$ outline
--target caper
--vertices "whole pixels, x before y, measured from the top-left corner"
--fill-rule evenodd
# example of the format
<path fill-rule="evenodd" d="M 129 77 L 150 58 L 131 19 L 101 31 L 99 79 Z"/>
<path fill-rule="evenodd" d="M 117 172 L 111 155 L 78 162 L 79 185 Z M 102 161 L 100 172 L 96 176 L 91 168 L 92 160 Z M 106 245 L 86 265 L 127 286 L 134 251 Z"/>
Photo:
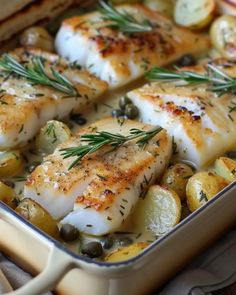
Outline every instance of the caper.
<path fill-rule="evenodd" d="M 227 152 L 227 155 L 229 158 L 236 159 L 236 151 L 231 151 Z"/>
<path fill-rule="evenodd" d="M 121 237 L 117 239 L 117 241 L 118 245 L 123 247 L 126 246 L 127 246 L 133 243 L 133 240 L 129 237 Z"/>
<path fill-rule="evenodd" d="M 93 241 L 86 244 L 82 245 L 81 249 L 81 253 L 90 257 L 91 258 L 96 258 L 102 256 L 103 252 L 103 248 L 100 242 Z"/>
<path fill-rule="evenodd" d="M 114 239 L 112 237 L 108 236 L 106 237 L 102 240 L 102 244 L 104 249 L 111 249 L 114 244 Z"/>
<path fill-rule="evenodd" d="M 132 104 L 132 101 L 126 96 L 124 96 L 120 98 L 119 103 L 119 107 L 123 110 L 124 110 L 127 104 Z"/>
<path fill-rule="evenodd" d="M 63 224 L 60 229 L 60 235 L 63 240 L 68 241 L 73 241 L 79 238 L 79 231 L 73 226 L 69 224 Z"/>
<path fill-rule="evenodd" d="M 116 109 L 112 110 L 112 117 L 117 118 L 124 116 L 124 114 L 122 110 L 120 109 Z"/>
<path fill-rule="evenodd" d="M 177 65 L 181 67 L 188 66 L 192 66 L 196 64 L 196 61 L 193 55 L 189 54 L 186 54 L 182 56 L 176 63 Z"/>
<path fill-rule="evenodd" d="M 79 125 L 85 125 L 87 122 L 86 118 L 84 118 L 81 114 L 77 113 L 72 114 L 70 115 L 70 119 L 74 122 Z"/>
<path fill-rule="evenodd" d="M 125 108 L 125 116 L 129 119 L 134 119 L 139 115 L 139 111 L 137 107 L 135 105 L 131 104 L 127 104 Z"/>

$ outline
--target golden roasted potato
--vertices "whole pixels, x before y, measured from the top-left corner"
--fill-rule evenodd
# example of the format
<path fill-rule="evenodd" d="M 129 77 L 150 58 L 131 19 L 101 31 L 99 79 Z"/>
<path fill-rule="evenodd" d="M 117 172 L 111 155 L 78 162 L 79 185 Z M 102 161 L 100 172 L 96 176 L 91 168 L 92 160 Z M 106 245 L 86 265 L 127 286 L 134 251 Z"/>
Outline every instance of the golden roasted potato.
<path fill-rule="evenodd" d="M 226 186 L 230 183 L 227 180 L 222 177 L 217 175 L 212 172 L 208 172 L 204 171 L 205 172 L 199 172 L 194 175 L 189 179 L 186 187 L 186 191 L 187 203 L 189 208 L 192 212 L 199 208 L 200 207 L 213 197 Z"/>
<path fill-rule="evenodd" d="M 22 170 L 23 166 L 23 159 L 19 151 L 17 150 L 13 150 L 15 151 L 4 151 L 0 152 L 0 177 L 3 178 L 11 177 L 16 175 Z"/>
<path fill-rule="evenodd" d="M 131 245 L 125 247 L 119 248 L 112 252 L 107 255 L 104 260 L 107 262 L 117 262 L 127 260 L 137 255 L 150 244 L 146 242 L 138 242 L 140 243 L 135 243 Z"/>
<path fill-rule="evenodd" d="M 221 157 L 215 161 L 215 169 L 216 173 L 231 182 L 233 182 L 235 179 L 236 181 L 236 161 L 226 157 Z"/>
<path fill-rule="evenodd" d="M 210 30 L 210 35 L 211 41 L 213 45 L 222 55 L 228 59 L 232 60 L 236 60 L 236 17 L 227 15 L 223 15 L 216 19 L 213 23 Z"/>
<path fill-rule="evenodd" d="M 177 0 L 175 5 L 174 14 L 174 18 L 177 24 L 197 30 L 205 27 L 210 23 L 214 16 L 216 9 L 216 4 L 214 0 L 200 0 L 196 1 L 182 0 Z"/>
<path fill-rule="evenodd" d="M 13 188 L 5 184 L 4 182 L 0 181 L 0 200 L 10 207 L 14 209 L 15 209 L 18 204 L 19 200 L 18 197 L 15 192 Z"/>
<path fill-rule="evenodd" d="M 35 143 L 37 151 L 41 152 L 42 153 L 49 154 L 53 152 L 57 146 L 59 144 L 63 142 L 71 137 L 71 132 L 67 125 L 59 121 L 53 120 L 47 122 L 45 126 L 42 127 L 38 135 L 37 135 Z"/>
<path fill-rule="evenodd" d="M 163 185 L 169 188 L 174 190 L 177 193 L 181 200 L 184 200 L 186 196 L 186 187 L 188 179 L 193 175 L 193 169 L 189 166 L 183 163 L 179 163 L 172 165 L 166 169 L 161 181 L 161 185 Z"/>
<path fill-rule="evenodd" d="M 29 47 L 39 48 L 43 50 L 51 52 L 54 48 L 54 42 L 52 36 L 42 27 L 38 26 L 34 26 L 27 29 L 21 34 L 20 39 L 20 43 L 22 46 Z"/>
<path fill-rule="evenodd" d="M 174 5 L 172 0 L 164 0 L 166 1 L 160 0 L 145 0 L 144 3 L 146 6 L 153 10 L 156 10 L 162 13 L 171 17 L 173 16 Z"/>
<path fill-rule="evenodd" d="M 18 206 L 16 207 L 15 211 L 18 213 L 34 225 L 49 235 L 55 238 L 59 238 L 59 230 L 57 226 L 57 223 L 52 217 L 44 208 L 34 201 L 28 198 L 24 198 L 26 199 L 21 200 Z"/>
<path fill-rule="evenodd" d="M 132 216 L 132 221 L 134 222 L 134 226 L 139 230 L 150 231 L 158 236 L 164 234 L 173 228 L 179 221 L 181 217 L 181 203 L 180 199 L 177 194 L 173 190 L 157 185 L 152 185 L 149 189 L 145 197 L 140 199 L 138 203 Z"/>

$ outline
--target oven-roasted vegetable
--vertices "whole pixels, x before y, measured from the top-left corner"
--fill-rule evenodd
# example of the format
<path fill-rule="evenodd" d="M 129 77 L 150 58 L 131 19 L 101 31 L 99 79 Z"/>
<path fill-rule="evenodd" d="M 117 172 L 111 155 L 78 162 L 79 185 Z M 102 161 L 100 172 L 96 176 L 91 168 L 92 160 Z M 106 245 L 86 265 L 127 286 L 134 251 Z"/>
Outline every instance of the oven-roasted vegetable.
<path fill-rule="evenodd" d="M 116 250 L 115 250 L 107 255 L 104 260 L 107 262 L 117 262 L 127 260 L 137 255 L 150 244 L 146 242 L 138 242 L 140 243 L 135 243 L 131 245 L 125 247 L 119 248 Z"/>
<path fill-rule="evenodd" d="M 54 42 L 52 36 L 42 27 L 38 26 L 34 26 L 27 29 L 21 34 L 20 39 L 20 43 L 22 46 L 29 47 L 39 48 L 47 51 L 52 52 L 54 48 Z"/>
<path fill-rule="evenodd" d="M 4 151 L 0 152 L 0 177 L 4 178 L 11 177 L 16 175 L 22 170 L 23 166 L 23 159 L 19 151 L 17 150 L 13 150 L 15 151 Z"/>
<path fill-rule="evenodd" d="M 215 169 L 216 173 L 226 179 L 231 182 L 235 180 L 236 180 L 236 161 L 235 161 L 232 159 L 225 157 L 221 157 L 215 161 Z"/>
<path fill-rule="evenodd" d="M 150 8 L 150 9 L 159 11 L 160 12 L 171 17 L 172 17 L 174 8 L 174 5 L 172 0 L 144 0 L 144 4 Z"/>
<path fill-rule="evenodd" d="M 174 190 L 177 193 L 181 200 L 184 200 L 186 196 L 186 187 L 188 179 L 193 175 L 193 169 L 189 166 L 183 163 L 178 163 L 173 165 L 172 165 L 166 169 L 166 170 L 161 181 L 161 184 L 166 186 L 167 187 Z"/>
<path fill-rule="evenodd" d="M 49 154 L 53 152 L 57 146 L 59 144 L 65 141 L 71 137 L 71 132 L 67 125 L 59 121 L 53 120 L 49 121 L 48 121 L 44 127 L 42 127 L 39 133 L 36 138 L 36 142 L 35 142 L 37 150 L 42 153 Z"/>
<path fill-rule="evenodd" d="M 227 15 L 223 15 L 214 21 L 211 27 L 210 31 L 210 35 L 211 41 L 214 47 L 225 57 L 231 60 L 236 60 L 236 17 Z"/>
<path fill-rule="evenodd" d="M 5 184 L 4 182 L 0 181 L 0 201 L 4 202 L 6 204 L 10 207 L 14 209 L 15 209 L 18 204 L 19 200 L 18 197 L 15 192 L 13 188 Z"/>
<path fill-rule="evenodd" d="M 142 199 L 141 197 L 139 201 L 132 217 L 134 223 L 140 231 L 149 231 L 153 232 L 157 236 L 164 234 L 170 230 L 179 222 L 181 215 L 181 202 L 179 197 L 176 192 L 168 188 L 157 185 L 152 185 L 149 189 L 146 195 Z"/>
<path fill-rule="evenodd" d="M 26 198 L 22 200 L 21 200 L 19 204 L 16 208 L 15 211 L 18 213 L 34 225 L 36 226 L 46 233 L 55 238 L 59 238 L 59 232 L 58 228 L 57 223 L 52 217 L 44 208 L 34 201 L 30 199 Z"/>
<path fill-rule="evenodd" d="M 177 0 L 176 3 L 174 11 L 174 17 L 177 24 L 194 29 L 201 29 L 207 26 L 213 18 L 215 13 L 216 7 L 215 1 L 213 0 L 200 0 L 196 1 L 182 0 Z"/>
<path fill-rule="evenodd" d="M 204 171 L 203 172 L 199 172 L 192 176 L 189 180 L 186 187 L 186 191 L 187 203 L 189 208 L 192 212 L 194 211 L 203 205 L 209 200 L 212 198 L 220 191 L 226 186 L 228 185 L 228 181 L 222 177 L 217 175 L 212 172 L 208 172 Z"/>

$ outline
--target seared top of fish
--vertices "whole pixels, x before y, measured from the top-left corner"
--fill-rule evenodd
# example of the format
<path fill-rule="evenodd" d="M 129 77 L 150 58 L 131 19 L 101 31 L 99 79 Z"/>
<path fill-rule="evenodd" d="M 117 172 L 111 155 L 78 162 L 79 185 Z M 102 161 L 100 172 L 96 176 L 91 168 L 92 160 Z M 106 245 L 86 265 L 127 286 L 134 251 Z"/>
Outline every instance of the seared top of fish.
<path fill-rule="evenodd" d="M 174 83 L 153 82 L 133 91 L 129 92 L 128 96 L 139 108 L 143 122 L 153 124 L 158 124 L 167 130 L 169 134 L 173 136 L 173 142 L 177 149 L 175 151 L 180 159 L 184 159 L 193 162 L 198 168 L 208 164 L 218 156 L 231 149 L 236 145 L 236 109 L 232 108 L 236 103 L 236 96 L 230 93 L 219 96 L 208 89 L 208 85 L 204 84 L 196 85 L 177 85 Z M 227 72 L 235 75 L 236 71 L 236 65 L 233 63 L 227 65 L 223 59 L 214 61 L 214 65 L 219 66 Z M 202 66 L 183 68 L 183 70 L 189 70 L 203 73 L 206 69 Z"/>
<path fill-rule="evenodd" d="M 69 97 L 65 93 L 61 92 L 56 89 L 43 85 L 33 84 L 25 78 L 14 73 L 10 74 L 1 69 L 0 74 L 0 135 L 0 149 L 11 148 L 20 144 L 24 144 L 34 136 L 41 126 L 51 119 L 56 118 L 62 118 L 68 115 L 71 111 L 87 105 L 95 101 L 95 99 L 107 89 L 107 84 L 97 78 L 86 70 L 81 68 L 62 59 L 57 55 L 37 50 L 30 50 L 18 49 L 11 52 L 11 56 L 24 65 L 30 65 L 34 57 L 40 57 L 43 62 L 45 72 L 51 75 L 51 68 L 63 74 L 73 85 L 77 91 L 78 95 L 73 97 Z"/>
<path fill-rule="evenodd" d="M 143 75 L 151 67 L 155 65 L 163 66 L 177 59 L 185 53 L 197 53 L 206 50 L 209 46 L 208 37 L 193 33 L 186 29 L 178 27 L 169 19 L 155 11 L 153 11 L 142 5 L 135 4 L 123 5 L 116 7 L 120 11 L 125 11 L 139 20 L 148 20 L 154 27 L 151 32 L 141 32 L 129 34 L 123 33 L 109 27 L 109 21 L 105 21 L 101 13 L 97 12 L 71 18 L 64 21 L 62 26 L 58 33 L 56 40 L 56 47 L 60 55 L 67 58 L 71 61 L 76 60 L 102 79 L 107 81 L 111 88 L 119 87 Z"/>

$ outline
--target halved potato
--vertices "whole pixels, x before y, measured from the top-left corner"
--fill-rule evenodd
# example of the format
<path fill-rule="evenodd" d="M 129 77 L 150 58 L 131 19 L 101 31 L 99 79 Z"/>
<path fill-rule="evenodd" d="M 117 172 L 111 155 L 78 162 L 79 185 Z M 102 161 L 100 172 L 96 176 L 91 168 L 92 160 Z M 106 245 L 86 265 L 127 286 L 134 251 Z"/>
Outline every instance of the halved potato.
<path fill-rule="evenodd" d="M 59 230 L 57 226 L 57 223 L 52 217 L 44 208 L 34 201 L 30 199 L 26 198 L 22 200 L 21 200 L 19 204 L 16 208 L 15 211 L 25 218 L 26 219 L 46 233 L 53 237 L 58 239 L 59 235 Z"/>
<path fill-rule="evenodd" d="M 220 191 L 226 186 L 230 183 L 224 178 L 213 173 L 214 172 L 209 172 L 203 171 L 205 172 L 199 172 L 192 176 L 189 180 L 186 187 L 186 191 L 187 203 L 189 208 L 192 212 L 194 211 L 203 205 L 209 200 L 212 198 Z"/>
<path fill-rule="evenodd" d="M 181 202 L 179 197 L 176 192 L 168 188 L 157 185 L 152 185 L 149 189 L 147 193 L 144 198 L 139 200 L 132 217 L 135 227 L 141 231 L 150 231 L 157 236 L 163 235 L 174 227 L 179 221 L 181 217 Z"/>
<path fill-rule="evenodd" d="M 185 0 L 177 0 L 176 3 L 174 11 L 174 18 L 176 23 L 183 26 L 188 27 L 192 29 L 197 29 L 195 30 L 201 29 L 205 27 L 210 23 L 214 16 L 216 8 L 216 5 L 214 0 L 199 0 L 195 1 Z"/>
<path fill-rule="evenodd" d="M 10 207 L 14 209 L 15 209 L 18 204 L 19 199 L 18 198 L 13 188 L 5 184 L 4 182 L 0 181 L 0 201 L 4 202 L 6 204 Z"/>
<path fill-rule="evenodd" d="M 183 163 L 178 163 L 173 165 L 172 165 L 166 169 L 161 181 L 161 184 L 169 188 L 174 190 L 177 193 L 181 200 L 184 200 L 186 196 L 186 187 L 188 179 L 193 175 L 193 169 L 189 166 Z"/>
<path fill-rule="evenodd" d="M 137 255 L 150 244 L 146 242 L 138 242 L 140 243 L 135 243 L 129 246 L 124 247 L 120 248 L 110 253 L 106 256 L 104 260 L 107 262 L 117 262 L 127 260 Z"/>
<path fill-rule="evenodd" d="M 17 150 L 13 150 L 15 151 L 4 151 L 0 152 L 0 177 L 3 178 L 11 177 L 16 175 L 22 170 L 24 161 L 19 151 Z"/>
<path fill-rule="evenodd" d="M 231 182 L 235 180 L 236 180 L 236 161 L 233 160 L 229 158 L 225 157 L 220 157 L 220 158 L 216 160 L 215 165 L 215 169 L 216 173 L 226 179 Z"/>
<path fill-rule="evenodd" d="M 48 121 L 44 127 L 42 127 L 37 137 L 36 138 L 36 142 L 35 142 L 37 150 L 42 153 L 49 154 L 53 152 L 57 146 L 59 144 L 63 142 L 71 137 L 71 132 L 67 125 L 62 122 L 54 120 L 50 120 L 52 121 Z"/>
<path fill-rule="evenodd" d="M 156 10 L 162 13 L 171 17 L 173 16 L 174 5 L 172 0 L 164 0 L 166 1 L 160 0 L 146 0 L 142 3 L 148 7 L 153 10 Z"/>
<path fill-rule="evenodd" d="M 223 15 L 215 20 L 212 25 L 210 31 L 210 35 L 211 41 L 213 45 L 222 55 L 228 59 L 232 60 L 236 60 L 236 17 L 227 15 Z"/>

